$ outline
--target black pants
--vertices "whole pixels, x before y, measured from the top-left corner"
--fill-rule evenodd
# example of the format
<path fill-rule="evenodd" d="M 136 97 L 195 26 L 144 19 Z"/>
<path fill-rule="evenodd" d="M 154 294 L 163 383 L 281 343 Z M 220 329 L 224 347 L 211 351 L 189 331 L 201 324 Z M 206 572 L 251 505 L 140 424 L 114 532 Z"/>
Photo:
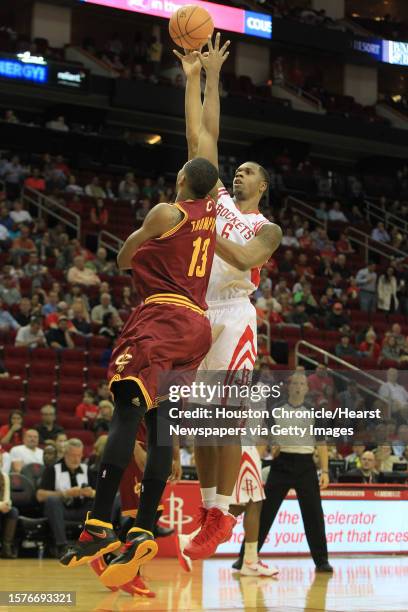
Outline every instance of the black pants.
<path fill-rule="evenodd" d="M 65 545 L 67 542 L 65 527 L 65 520 L 81 522 L 80 521 L 85 521 L 87 512 L 91 510 L 93 502 L 89 499 L 85 500 L 84 504 L 79 508 L 66 507 L 60 497 L 51 496 L 46 499 L 44 505 L 44 516 L 48 519 L 52 535 L 57 546 Z"/>
<path fill-rule="evenodd" d="M 258 552 L 262 548 L 281 505 L 289 490 L 293 488 L 296 492 L 304 525 L 305 533 L 312 557 L 317 566 L 328 561 L 328 555 L 324 521 L 318 478 L 312 454 L 288 453 L 283 452 L 272 462 L 270 472 L 265 487 L 266 498 L 263 503 L 260 521 L 260 526 L 258 542 Z M 242 562 L 244 554 L 244 543 L 239 554 Z"/>

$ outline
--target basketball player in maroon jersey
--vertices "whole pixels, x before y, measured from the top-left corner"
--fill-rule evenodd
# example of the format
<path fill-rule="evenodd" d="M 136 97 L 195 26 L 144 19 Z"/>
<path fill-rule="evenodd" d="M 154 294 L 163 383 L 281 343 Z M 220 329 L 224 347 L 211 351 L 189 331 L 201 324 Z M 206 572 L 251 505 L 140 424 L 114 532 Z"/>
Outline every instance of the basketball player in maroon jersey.
<path fill-rule="evenodd" d="M 153 409 L 159 394 L 160 377 L 166 372 L 181 370 L 194 373 L 211 346 L 211 328 L 205 316 L 206 304 L 205 299 L 215 248 L 215 202 L 208 196 L 218 180 L 218 170 L 206 159 L 198 158 L 186 163 L 177 176 L 177 204 L 160 203 L 149 212 L 141 228 L 129 236 L 118 255 L 119 269 L 132 269 L 135 286 L 144 302 L 130 316 L 113 351 L 108 371 L 109 385 L 114 397 L 115 409 L 98 477 L 93 510 L 88 516 L 78 542 L 63 554 L 60 561 L 63 565 L 71 567 L 85 564 L 122 546 L 110 523 L 113 502 L 124 471 L 132 455 L 138 427 L 144 415 L 146 420 L 148 447 L 140 503 L 134 527 L 128 533 L 124 552 L 108 566 L 101 578 L 106 586 L 119 586 L 133 580 L 140 566 L 156 554 L 157 546 L 152 533 L 158 505 L 171 471 L 173 452 L 172 444 L 158 446 L 157 433 L 160 427 L 170 434 L 166 413 L 171 403 L 163 402 L 158 409 Z M 165 395 L 165 390 L 160 388 L 160 394 Z"/>

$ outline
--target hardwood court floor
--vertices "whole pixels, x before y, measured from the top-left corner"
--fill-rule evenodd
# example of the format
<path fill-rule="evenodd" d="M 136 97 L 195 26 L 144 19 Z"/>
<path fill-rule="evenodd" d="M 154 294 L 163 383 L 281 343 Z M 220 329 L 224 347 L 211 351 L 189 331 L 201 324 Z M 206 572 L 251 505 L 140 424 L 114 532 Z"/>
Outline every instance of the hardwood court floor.
<path fill-rule="evenodd" d="M 61 610 L 87 612 L 143 610 L 147 611 L 182 610 L 253 610 L 277 612 L 408 612 L 408 557 L 382 557 L 342 558 L 336 557 L 331 560 L 335 570 L 334 576 L 315 575 L 310 559 L 281 558 L 272 560 L 280 569 L 280 579 L 263 579 L 243 577 L 231 572 L 231 559 L 215 559 L 195 564 L 192 574 L 186 574 L 173 559 L 156 559 L 143 571 L 157 597 L 153 599 L 131 597 L 125 594 L 111 593 L 104 588 L 88 567 L 68 570 L 52 560 L 36 560 L 0 561 L 0 590 L 67 591 L 76 590 L 76 606 L 32 606 L 23 608 L 15 606 L 0 606 L 0 610 Z"/>

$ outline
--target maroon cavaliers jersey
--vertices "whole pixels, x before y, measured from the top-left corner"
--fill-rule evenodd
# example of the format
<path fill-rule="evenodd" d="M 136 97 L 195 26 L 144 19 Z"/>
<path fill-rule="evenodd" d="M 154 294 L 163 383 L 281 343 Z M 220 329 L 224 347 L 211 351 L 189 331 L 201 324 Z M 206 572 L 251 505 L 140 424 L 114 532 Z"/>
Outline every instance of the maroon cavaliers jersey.
<path fill-rule="evenodd" d="M 184 215 L 182 220 L 173 228 L 158 238 L 150 240 L 140 247 L 132 258 L 132 271 L 135 287 L 141 298 L 145 301 L 153 296 L 170 294 L 186 298 L 202 309 L 206 310 L 207 306 L 205 299 L 214 255 L 216 238 L 216 208 L 213 200 L 208 197 L 204 199 L 183 201 L 174 204 Z"/>

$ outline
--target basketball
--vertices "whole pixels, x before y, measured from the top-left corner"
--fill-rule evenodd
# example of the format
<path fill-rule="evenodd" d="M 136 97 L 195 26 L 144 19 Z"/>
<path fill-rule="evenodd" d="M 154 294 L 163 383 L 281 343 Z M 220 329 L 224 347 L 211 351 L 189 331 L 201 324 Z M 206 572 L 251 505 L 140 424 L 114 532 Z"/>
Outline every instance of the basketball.
<path fill-rule="evenodd" d="M 210 13 L 205 9 L 196 5 L 187 5 L 178 9 L 171 17 L 169 23 L 169 32 L 171 37 L 175 44 L 185 49 L 191 50 L 198 49 L 207 42 L 208 36 L 212 35 L 214 28 L 214 24 Z"/>

